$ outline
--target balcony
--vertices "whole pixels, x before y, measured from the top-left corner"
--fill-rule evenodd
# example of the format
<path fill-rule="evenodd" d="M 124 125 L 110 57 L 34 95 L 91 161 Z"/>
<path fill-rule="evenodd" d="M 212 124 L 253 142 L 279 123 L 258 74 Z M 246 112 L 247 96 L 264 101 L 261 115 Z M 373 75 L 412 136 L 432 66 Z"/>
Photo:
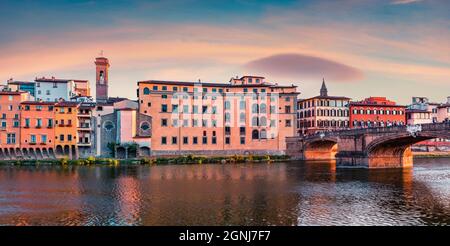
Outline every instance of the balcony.
<path fill-rule="evenodd" d="M 48 129 L 52 129 L 53 127 L 53 125 L 48 125 L 47 127 Z"/>
<path fill-rule="evenodd" d="M 79 117 L 83 117 L 90 118 L 91 116 L 91 114 L 87 113 L 78 113 L 77 117 L 78 116 Z"/>
<path fill-rule="evenodd" d="M 87 147 L 91 146 L 91 142 L 78 142 L 77 145 L 83 147 Z"/>
<path fill-rule="evenodd" d="M 36 142 L 31 142 L 28 144 L 32 145 L 36 145 Z"/>
<path fill-rule="evenodd" d="M 41 142 L 40 145 L 46 145 L 48 143 L 44 142 Z"/>
<path fill-rule="evenodd" d="M 37 125 L 35 128 L 39 129 L 43 127 L 41 125 Z"/>
<path fill-rule="evenodd" d="M 6 127 L 0 127 L 0 131 L 6 131 Z"/>

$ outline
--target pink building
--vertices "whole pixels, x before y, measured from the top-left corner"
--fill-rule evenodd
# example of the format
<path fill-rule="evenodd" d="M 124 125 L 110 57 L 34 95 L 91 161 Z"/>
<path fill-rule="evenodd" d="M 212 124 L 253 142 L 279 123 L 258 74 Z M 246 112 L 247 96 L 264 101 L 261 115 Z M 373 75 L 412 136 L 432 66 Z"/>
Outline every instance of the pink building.
<path fill-rule="evenodd" d="M 254 76 L 246 76 L 239 78 L 233 78 L 227 83 L 180 82 L 151 80 L 138 82 L 139 112 L 152 117 L 151 144 L 152 155 L 204 154 L 211 155 L 244 154 L 248 153 L 261 154 L 283 154 L 286 148 L 285 137 L 295 136 L 296 110 L 296 101 L 298 93 L 294 85 L 286 86 L 265 82 L 264 77 Z"/>

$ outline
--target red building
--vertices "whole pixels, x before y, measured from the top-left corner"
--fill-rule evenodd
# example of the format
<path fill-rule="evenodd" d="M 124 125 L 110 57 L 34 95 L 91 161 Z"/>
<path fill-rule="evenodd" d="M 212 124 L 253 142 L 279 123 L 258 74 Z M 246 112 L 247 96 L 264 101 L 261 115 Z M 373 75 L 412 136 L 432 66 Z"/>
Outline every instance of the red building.
<path fill-rule="evenodd" d="M 371 97 L 358 102 L 350 102 L 350 127 L 353 128 L 381 127 L 401 125 L 405 125 L 406 123 L 405 106 L 399 105 L 392 101 L 388 100 L 384 97 Z"/>

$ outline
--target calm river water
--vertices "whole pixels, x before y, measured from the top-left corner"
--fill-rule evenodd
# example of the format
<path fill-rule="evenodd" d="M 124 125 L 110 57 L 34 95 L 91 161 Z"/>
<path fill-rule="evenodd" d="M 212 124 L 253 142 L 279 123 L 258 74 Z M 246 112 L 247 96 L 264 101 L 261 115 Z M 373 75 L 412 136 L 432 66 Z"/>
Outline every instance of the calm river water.
<path fill-rule="evenodd" d="M 404 170 L 336 170 L 334 163 L 306 162 L 230 165 L 189 165 L 96 167 L 18 167 L 0 166 L 0 225 L 450 225 L 450 158 L 415 159 L 414 169 Z"/>

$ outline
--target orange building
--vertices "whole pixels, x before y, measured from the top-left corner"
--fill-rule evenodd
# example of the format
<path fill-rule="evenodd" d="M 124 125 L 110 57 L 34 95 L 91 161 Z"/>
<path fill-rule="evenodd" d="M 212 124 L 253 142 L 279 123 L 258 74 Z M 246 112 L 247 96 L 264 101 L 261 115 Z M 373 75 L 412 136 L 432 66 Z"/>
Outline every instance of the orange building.
<path fill-rule="evenodd" d="M 296 101 L 298 93 L 295 86 L 282 86 L 277 84 L 265 82 L 264 77 L 254 76 L 246 76 L 239 78 L 233 78 L 227 83 L 176 82 L 151 80 L 138 82 L 139 112 L 152 117 L 151 142 L 151 151 L 153 155 L 207 154 L 212 155 L 258 153 L 283 154 L 286 148 L 285 137 L 295 136 L 296 114 Z"/>
<path fill-rule="evenodd" d="M 400 125 L 406 125 L 406 115 L 405 113 L 406 107 L 401 105 L 397 105 L 395 102 L 388 100 L 384 97 L 371 97 L 358 102 L 350 102 L 350 120 L 351 128 L 378 127 L 382 127 Z"/>
<path fill-rule="evenodd" d="M 9 157 L 14 157 L 15 154 L 20 147 L 20 103 L 23 101 L 29 100 L 30 94 L 27 92 L 19 92 L 1 91 L 0 96 L 0 156 Z"/>
<path fill-rule="evenodd" d="M 55 104 L 55 155 L 60 156 L 64 155 L 70 157 L 77 156 L 77 139 L 78 117 L 78 112 L 79 102 L 70 102 L 62 101 Z"/>
<path fill-rule="evenodd" d="M 29 156 L 36 159 L 48 158 L 53 155 L 55 143 L 54 138 L 55 134 L 54 121 L 54 107 L 55 103 L 51 102 L 45 102 L 27 101 L 21 103 L 21 116 L 20 141 L 22 152 L 24 156 Z"/>

